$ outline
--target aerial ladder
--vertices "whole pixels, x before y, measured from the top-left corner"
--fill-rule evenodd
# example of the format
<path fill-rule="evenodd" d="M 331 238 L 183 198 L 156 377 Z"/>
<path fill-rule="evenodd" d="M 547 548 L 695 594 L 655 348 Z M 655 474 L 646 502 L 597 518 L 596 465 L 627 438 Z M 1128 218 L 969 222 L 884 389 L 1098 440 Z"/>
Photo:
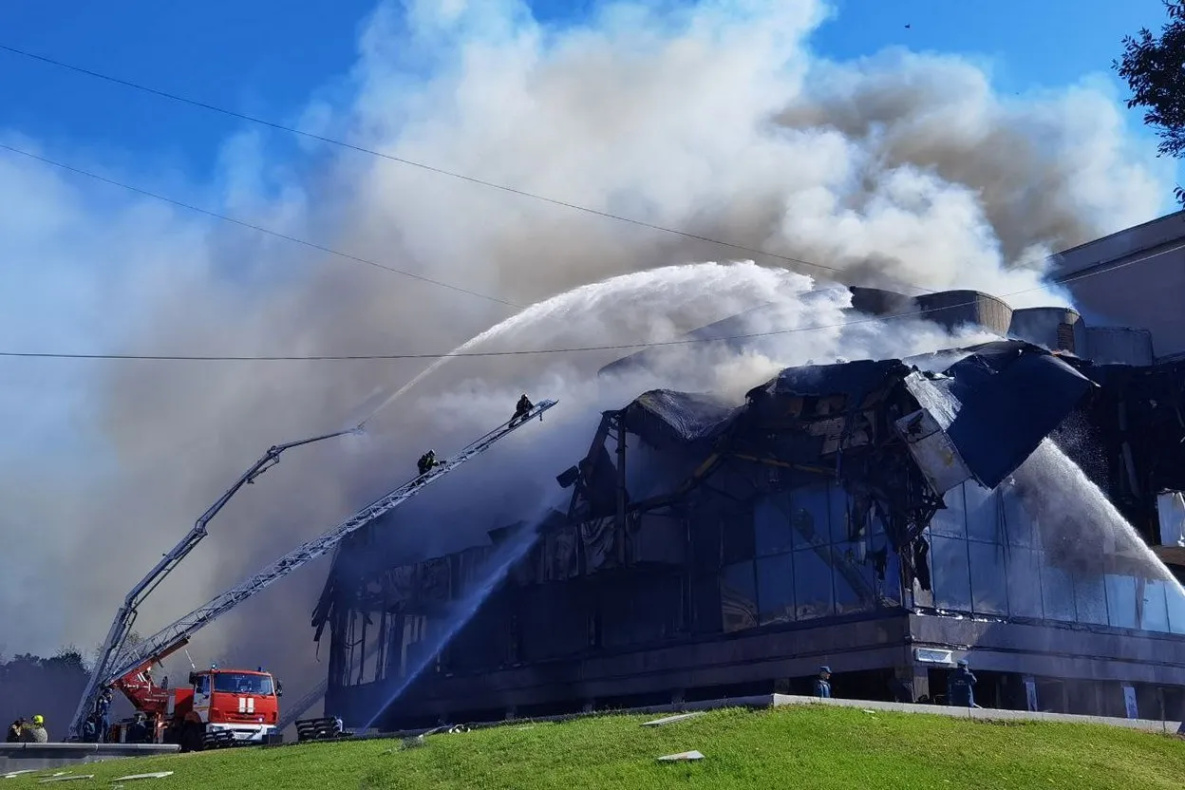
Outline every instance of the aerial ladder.
<path fill-rule="evenodd" d="M 78 737 L 102 690 L 131 673 L 135 673 L 186 645 L 195 633 L 252 596 L 301 567 L 335 548 L 347 537 L 412 498 L 427 486 L 489 449 L 492 445 L 555 406 L 556 400 L 542 400 L 525 414 L 511 419 L 427 471 L 376 500 L 322 535 L 303 544 L 249 578 L 140 642 L 128 644 L 127 639 L 141 603 L 196 545 L 205 535 L 208 522 L 242 486 L 249 483 L 277 462 L 279 454 L 285 449 L 358 431 L 352 429 L 274 447 L 203 515 L 188 534 L 129 592 L 113 623 L 70 726 L 71 736 Z"/>

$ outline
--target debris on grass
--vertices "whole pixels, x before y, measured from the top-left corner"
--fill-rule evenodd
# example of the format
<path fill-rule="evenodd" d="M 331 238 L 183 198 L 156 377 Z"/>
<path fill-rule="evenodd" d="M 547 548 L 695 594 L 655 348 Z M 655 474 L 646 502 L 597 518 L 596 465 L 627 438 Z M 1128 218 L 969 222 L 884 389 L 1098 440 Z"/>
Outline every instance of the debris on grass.
<path fill-rule="evenodd" d="M 696 761 L 704 759 L 704 755 L 697 750 L 690 751 L 656 758 L 660 761 L 669 762 Z"/>
<path fill-rule="evenodd" d="M 13 771 L 5 773 L 3 776 L 4 779 L 13 779 L 28 773 L 33 773 L 38 769 L 23 769 L 21 770 Z"/>
<path fill-rule="evenodd" d="M 116 778 L 113 781 L 117 782 L 150 779 L 155 779 L 168 777 L 174 773 L 173 771 L 164 771 L 162 772 L 158 772 L 130 775 Z"/>
<path fill-rule="evenodd" d="M 654 726 L 661 726 L 682 721 L 703 715 L 703 711 L 674 715 L 654 720 L 643 722 L 641 726 L 651 727 Z"/>
<path fill-rule="evenodd" d="M 94 774 L 88 774 L 86 775 L 70 775 L 46 778 L 39 780 L 39 784 L 63 782 L 94 779 Z"/>

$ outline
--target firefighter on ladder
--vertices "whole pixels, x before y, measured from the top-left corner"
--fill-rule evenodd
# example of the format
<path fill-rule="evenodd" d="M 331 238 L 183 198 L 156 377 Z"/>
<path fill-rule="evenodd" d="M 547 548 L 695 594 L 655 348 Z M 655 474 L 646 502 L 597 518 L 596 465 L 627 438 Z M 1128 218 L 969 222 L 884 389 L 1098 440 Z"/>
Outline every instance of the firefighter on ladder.
<path fill-rule="evenodd" d="M 434 451 L 430 449 L 428 452 L 421 456 L 417 463 L 419 475 L 424 475 L 438 464 Z"/>
<path fill-rule="evenodd" d="M 517 423 L 524 422 L 534 407 L 534 405 L 525 393 L 523 393 L 517 403 L 514 414 L 508 424 L 512 427 Z"/>

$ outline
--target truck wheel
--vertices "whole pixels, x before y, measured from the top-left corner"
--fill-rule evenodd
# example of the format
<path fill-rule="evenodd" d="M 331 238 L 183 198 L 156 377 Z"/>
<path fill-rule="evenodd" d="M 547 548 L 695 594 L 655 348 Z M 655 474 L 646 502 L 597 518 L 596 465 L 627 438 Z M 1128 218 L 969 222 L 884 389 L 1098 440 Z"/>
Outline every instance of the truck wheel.
<path fill-rule="evenodd" d="M 203 750 L 203 745 L 205 730 L 204 724 L 193 722 L 189 722 L 185 727 L 181 739 L 182 752 L 197 752 Z"/>

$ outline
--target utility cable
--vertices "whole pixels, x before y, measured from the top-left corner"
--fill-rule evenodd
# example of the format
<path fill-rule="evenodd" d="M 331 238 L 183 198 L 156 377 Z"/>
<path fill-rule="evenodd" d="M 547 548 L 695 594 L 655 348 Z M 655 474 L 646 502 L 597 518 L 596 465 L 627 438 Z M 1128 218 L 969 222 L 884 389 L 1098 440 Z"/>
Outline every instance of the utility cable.
<path fill-rule="evenodd" d="M 218 213 L 91 172 L 0 142 L 0 149 L 79 175 L 206 216 L 291 242 L 353 262 L 363 264 L 423 282 L 512 307 L 521 309 L 522 306 L 509 301 L 390 266 L 365 258 L 347 253 L 310 241 L 227 215 Z"/>
<path fill-rule="evenodd" d="M 842 269 L 799 258 L 689 232 L 543 195 L 387 153 L 381 151 L 221 107 L 174 93 L 162 90 L 0 43 L 0 50 L 56 67 L 177 102 L 331 145 L 506 193 L 599 217 L 754 255 L 809 267 L 838 274 L 844 274 Z M 908 282 L 893 280 L 899 284 L 926 293 L 932 290 Z"/>
<path fill-rule="evenodd" d="M 584 353 L 602 351 L 621 351 L 724 342 L 832 329 L 871 323 L 881 323 L 976 305 L 977 299 L 951 304 L 879 316 L 871 316 L 842 322 L 709 338 L 683 338 L 678 340 L 560 348 L 412 354 L 307 355 L 269 356 L 104 354 L 0 351 L 0 357 L 22 358 L 215 362 L 315 361 L 434 360 L 444 358 L 472 358 Z M 1125 268 L 1185 249 L 1185 242 L 1171 247 L 1111 266 L 1105 266 L 1059 279 L 1058 284 L 1065 284 Z M 1004 294 L 1001 299 L 1043 290 L 1043 285 Z"/>

